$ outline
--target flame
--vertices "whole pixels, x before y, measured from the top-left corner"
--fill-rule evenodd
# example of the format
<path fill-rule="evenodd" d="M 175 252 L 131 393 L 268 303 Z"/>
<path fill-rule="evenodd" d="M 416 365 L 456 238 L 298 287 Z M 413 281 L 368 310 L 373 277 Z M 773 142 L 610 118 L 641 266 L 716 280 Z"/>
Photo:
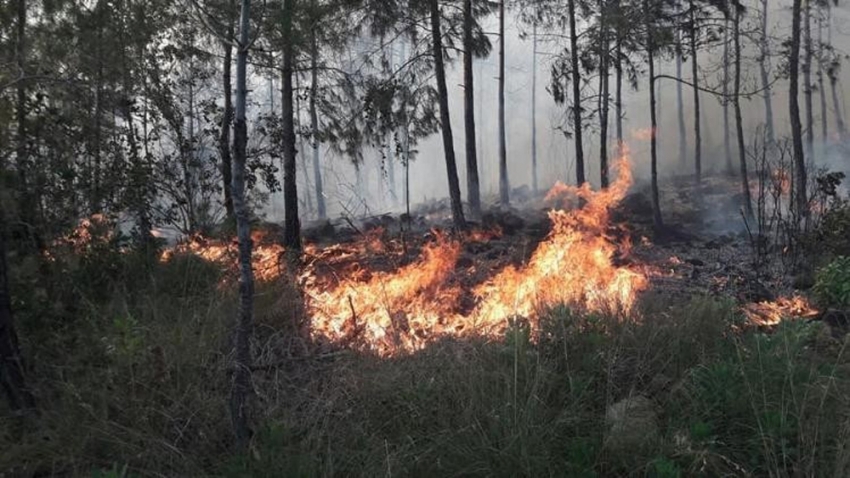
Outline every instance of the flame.
<path fill-rule="evenodd" d="M 459 240 L 436 233 L 416 259 L 392 270 L 378 270 L 380 265 L 405 258 L 406 246 L 385 239 L 384 230 L 365 235 L 356 244 L 340 244 L 324 248 L 308 245 L 305 249 L 305 262 L 298 277 L 304 296 L 312 338 L 318 342 L 372 351 L 384 355 L 416 350 L 443 336 L 499 336 L 514 318 L 522 317 L 536 330 L 541 310 L 564 303 L 585 311 L 628 312 L 634 305 L 638 293 L 648 285 L 647 277 L 639 270 L 613 265 L 614 255 L 629 253 L 629 241 L 616 242 L 612 237 L 609 210 L 624 198 L 632 182 L 626 150 L 615 164 L 620 176 L 607 190 L 594 191 L 586 184 L 578 188 L 557 183 L 547 195 L 547 201 L 555 206 L 549 213 L 552 229 L 523 266 L 507 266 L 477 284 L 467 284 L 477 264 L 465 266 L 459 261 L 463 248 Z M 209 260 L 235 262 L 237 246 L 196 238 L 177 249 L 195 253 Z M 254 248 L 254 266 L 259 279 L 272 279 L 281 273 L 276 264 L 283 248 L 272 245 L 261 245 Z M 465 241 L 484 242 L 500 237 L 500 230 L 470 232 L 463 237 Z M 384 259 L 382 263 L 372 265 L 376 252 Z"/>
<path fill-rule="evenodd" d="M 342 280 L 332 289 L 324 289 L 314 281 L 310 271 L 306 272 L 307 305 L 314 337 L 346 345 L 357 344 L 383 354 L 404 350 L 415 350 L 435 338 L 445 335 L 489 335 L 501 333 L 514 317 L 524 317 L 534 326 L 541 310 L 564 302 L 589 311 L 628 311 L 634 305 L 637 293 L 646 287 L 647 279 L 641 272 L 611 265 L 618 248 L 608 235 L 609 208 L 622 200 L 631 184 L 632 178 L 625 155 L 617 164 L 619 179 L 608 190 L 593 192 L 588 185 L 577 188 L 558 183 L 546 198 L 552 202 L 581 199 L 585 205 L 579 210 L 554 209 L 548 214 L 554 228 L 523 267 L 508 266 L 472 290 L 477 305 L 467 314 L 456 313 L 463 290 L 451 281 L 460 249 L 458 242 L 442 238 L 426 247 L 417 261 L 392 273 L 378 273 L 363 281 Z"/>
<path fill-rule="evenodd" d="M 820 311 L 813 307 L 806 298 L 799 295 L 795 295 L 791 297 L 782 297 L 774 301 L 765 301 L 747 304 L 743 308 L 743 312 L 752 323 L 761 326 L 771 326 L 779 324 L 782 320 L 793 317 L 800 318 L 810 318 L 819 315 Z"/>
<path fill-rule="evenodd" d="M 238 242 L 234 240 L 229 242 L 208 239 L 200 235 L 193 235 L 189 240 L 162 252 L 160 260 L 165 263 L 178 254 L 193 254 L 211 262 L 230 264 L 235 268 L 238 260 Z M 254 245 L 252 249 L 252 261 L 255 277 L 259 280 L 272 280 L 280 276 L 281 270 L 281 258 L 285 251 L 282 246 L 272 243 L 263 243 L 267 240 L 265 231 L 254 231 L 251 238 Z"/>

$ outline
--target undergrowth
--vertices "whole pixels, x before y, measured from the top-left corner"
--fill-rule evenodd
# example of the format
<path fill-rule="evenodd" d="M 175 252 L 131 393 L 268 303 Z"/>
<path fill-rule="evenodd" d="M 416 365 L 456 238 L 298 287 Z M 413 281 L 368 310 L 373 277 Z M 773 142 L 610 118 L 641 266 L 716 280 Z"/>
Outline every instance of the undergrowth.
<path fill-rule="evenodd" d="M 221 286 L 222 270 L 195 258 L 183 256 L 156 266 L 131 254 L 99 255 L 74 262 L 53 262 L 55 283 L 41 285 L 32 279 L 38 273 L 18 264 L 13 282 L 17 320 L 39 409 L 38 416 L 12 416 L 3 408 L 0 424 L 0 468 L 10 476 L 209 476 L 238 477 L 323 476 L 646 476 L 650 477 L 719 476 L 850 476 L 850 360 L 844 341 L 823 324 L 791 320 L 768 332 L 746 328 L 734 304 L 705 297 L 674 304 L 659 297 L 647 297 L 630 318 L 573 313 L 568 307 L 553 308 L 542 320 L 536 336 L 520 321 L 502 339 L 443 340 L 415 354 L 387 359 L 347 352 L 313 355 L 298 319 L 303 317 L 297 294 L 285 283 L 258 284 L 256 349 L 257 363 L 275 365 L 255 371 L 254 438 L 248 454 L 234 455 L 226 401 L 229 390 L 230 332 L 236 312 L 235 285 Z M 612 419 L 617 409 L 628 411 L 625 419 Z"/>

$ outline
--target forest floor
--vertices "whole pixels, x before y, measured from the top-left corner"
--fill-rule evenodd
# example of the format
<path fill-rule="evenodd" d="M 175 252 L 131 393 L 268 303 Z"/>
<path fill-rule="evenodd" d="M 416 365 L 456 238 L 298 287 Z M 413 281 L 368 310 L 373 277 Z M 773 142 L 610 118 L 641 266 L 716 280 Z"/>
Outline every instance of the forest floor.
<path fill-rule="evenodd" d="M 0 476 L 577 476 L 836 476 L 850 476 L 850 356 L 844 351 L 849 342 L 840 327 L 817 320 L 780 320 L 820 316 L 806 303 L 786 304 L 806 282 L 777 255 L 755 268 L 753 240 L 737 211 L 734 181 L 709 177 L 699 190 L 683 182 L 667 184 L 661 192 L 667 225 L 660 235 L 653 227 L 648 195 L 639 187 L 614 209 L 608 235 L 617 244 L 613 263 L 645 273 L 650 281 L 628 314 L 585 312 L 558 305 L 548 307 L 534 322 L 513 320 L 497 335 L 442 335 L 415 350 L 389 354 L 314 341 L 306 330 L 306 306 L 288 265 L 257 283 L 253 417 L 254 439 L 247 454 L 234 454 L 227 410 L 231 361 L 230 331 L 237 303 L 230 265 L 185 253 L 160 262 L 93 246 L 74 258 L 54 260 L 55 284 L 38 284 L 36 267 L 19 266 L 13 279 L 17 316 L 39 414 L 0 417 Z M 342 270 L 362 280 L 413 265 L 448 222 L 446 205 L 436 203 L 418 208 L 410 219 L 385 216 L 306 229 L 305 235 L 312 243 L 300 264 L 312 267 L 315 281 L 337 281 Z M 552 229 L 542 199 L 530 194 L 514 209 L 490 208 L 479 225 L 480 236 L 463 241 L 449 282 L 468 292 L 508 265 L 524 265 Z M 273 227 L 257 243 L 277 252 Z M 456 308 L 473 309 L 474 296 L 461 294 Z"/>

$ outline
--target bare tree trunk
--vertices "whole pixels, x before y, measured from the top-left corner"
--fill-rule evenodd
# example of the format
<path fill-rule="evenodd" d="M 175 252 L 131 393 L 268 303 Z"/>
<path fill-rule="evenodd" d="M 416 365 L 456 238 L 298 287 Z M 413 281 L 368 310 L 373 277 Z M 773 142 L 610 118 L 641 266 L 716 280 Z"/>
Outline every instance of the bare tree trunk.
<path fill-rule="evenodd" d="M 303 134 L 297 134 L 298 150 L 302 154 L 298 155 L 297 154 L 303 176 L 303 190 L 300 190 L 305 199 L 306 207 L 306 212 L 309 216 L 316 215 L 313 205 L 310 177 L 307 160 L 305 139 Z M 295 117 L 297 120 L 295 128 L 296 132 L 303 131 L 303 126 L 301 100 L 301 96 L 299 92 L 301 91 L 301 73 L 294 73 L 295 103 Z M 273 80 L 270 79 L 269 88 L 271 103 L 271 112 L 274 113 L 274 89 Z"/>
<path fill-rule="evenodd" d="M 818 53 L 817 57 L 818 63 L 818 69 L 817 74 L 820 104 L 822 136 L 824 142 L 829 142 L 828 111 L 825 84 L 824 58 L 823 20 L 821 15 L 818 16 Z"/>
<path fill-rule="evenodd" d="M 586 183 L 585 174 L 582 127 L 581 77 L 578 50 L 578 34 L 576 24 L 576 0 L 567 0 L 570 31 L 570 44 L 573 99 L 573 112 L 576 172 L 576 179 L 578 186 Z"/>
<path fill-rule="evenodd" d="M 676 74 L 678 81 L 676 82 L 677 94 L 677 108 L 678 140 L 678 145 L 679 163 L 682 168 L 687 164 L 687 152 L 688 148 L 687 139 L 687 131 L 685 121 L 684 102 L 683 98 L 684 94 L 683 89 L 684 87 L 682 82 L 683 76 L 682 26 L 683 28 L 683 23 L 678 21 L 675 46 L 676 50 L 675 58 L 676 64 Z"/>
<path fill-rule="evenodd" d="M 733 170 L 731 148 L 729 112 L 729 62 L 729 26 L 727 20 L 724 30 L 723 67 L 723 80 L 722 91 L 723 97 L 722 101 L 723 117 L 723 136 L 724 152 L 726 168 L 727 173 L 731 174 Z"/>
<path fill-rule="evenodd" d="M 806 125 L 806 136 L 805 149 L 806 156 L 810 162 L 813 158 L 814 136 L 814 126 L 812 74 L 813 47 L 812 43 L 811 20 L 811 0 L 806 0 L 803 6 L 803 19 L 804 37 L 805 45 L 803 55 L 803 82 Z"/>
<path fill-rule="evenodd" d="M 441 125 L 451 204 L 455 228 L 462 230 L 466 229 L 466 222 L 464 217 L 459 184 L 450 118 L 449 105 L 443 54 L 439 0 L 430 0 L 430 12 L 432 43 L 432 51 L 435 62 L 435 69 L 439 100 Z"/>
<path fill-rule="evenodd" d="M 761 0 L 761 8 L 762 12 L 761 25 L 762 26 L 760 51 L 761 59 L 759 63 L 765 108 L 765 113 L 767 140 L 770 144 L 774 144 L 776 140 L 775 135 L 774 119 L 772 103 L 772 89 L 770 85 L 770 80 L 768 72 L 768 67 L 770 59 L 770 50 L 768 30 L 768 0 Z"/>
<path fill-rule="evenodd" d="M 690 19 L 692 26 L 690 34 L 690 42 L 692 74 L 693 90 L 694 114 L 694 129 L 695 141 L 694 145 L 695 173 L 695 178 L 697 183 L 701 183 L 702 165 L 702 148 L 701 107 L 699 85 L 699 65 L 697 43 L 697 36 L 699 31 L 696 25 L 696 9 L 694 4 L 694 0 L 690 0 Z"/>
<path fill-rule="evenodd" d="M 807 175 L 798 97 L 799 93 L 799 71 L 802 12 L 802 0 L 793 0 L 792 13 L 792 33 L 789 56 L 789 103 L 791 127 L 796 175 L 795 193 L 797 213 L 800 218 L 805 217 L 808 211 L 807 188 Z"/>
<path fill-rule="evenodd" d="M 623 122 L 622 94 L 623 78 L 622 57 L 623 51 L 622 49 L 623 35 L 618 28 L 616 35 L 615 57 L 616 55 L 615 70 L 616 81 L 615 104 L 616 123 L 617 151 L 618 156 L 622 157 L 624 153 Z M 615 0 L 615 5 L 618 24 L 623 21 L 620 0 Z"/>
<path fill-rule="evenodd" d="M 741 11 L 735 8 L 733 27 L 735 58 L 734 87 L 733 105 L 735 116 L 741 183 L 742 181 L 743 207 L 748 219 L 754 217 L 748 178 L 748 173 L 745 140 L 743 133 L 743 124 L 740 100 L 741 91 L 742 59 L 741 33 L 740 31 Z"/>
<path fill-rule="evenodd" d="M 296 138 L 294 127 L 293 74 L 294 51 L 292 25 L 296 0 L 283 0 L 283 27 L 284 43 L 282 77 L 282 96 L 281 100 L 282 110 L 284 178 L 283 188 L 284 192 L 285 213 L 284 224 L 284 246 L 291 251 L 301 251 L 300 223 L 298 212 L 298 200 L 296 176 L 296 150 L 295 146 Z"/>
<path fill-rule="evenodd" d="M 537 65 L 538 46 L 537 29 L 537 21 L 536 17 L 533 26 L 532 79 L 532 140 L 531 150 L 532 160 L 532 186 L 534 194 L 538 193 L 538 172 L 537 143 Z"/>
<path fill-rule="evenodd" d="M 600 0 L 600 27 L 603 35 L 602 40 L 600 60 L 600 81 L 602 86 L 600 89 L 600 101 L 601 105 L 600 112 L 600 183 L 602 188 L 607 188 L 609 185 L 608 148 L 609 114 L 610 103 L 609 80 L 609 61 L 610 57 L 609 44 L 608 11 L 607 0 Z"/>
<path fill-rule="evenodd" d="M 234 154 L 232 175 L 233 179 L 232 190 L 239 248 L 240 292 L 240 305 L 235 337 L 235 365 L 230 401 L 231 415 L 238 448 L 246 450 L 252 434 L 248 419 L 248 400 L 253 391 L 251 376 L 252 357 L 250 347 L 250 337 L 253 332 L 253 310 L 254 278 L 252 266 L 252 246 L 249 211 L 245 196 L 245 179 L 247 136 L 246 111 L 247 105 L 247 64 L 249 45 L 249 32 L 250 0 L 242 0 L 241 5 L 240 28 L 237 57 L 235 119 L 234 130 Z"/>
<path fill-rule="evenodd" d="M 475 120 L 473 54 L 473 31 L 474 23 L 472 7 L 472 0 L 464 0 L 463 10 L 464 20 L 464 53 L 463 57 L 464 79 L 464 108 L 465 130 L 466 166 L 467 176 L 467 192 L 470 211 L 473 217 L 480 217 L 481 209 L 479 174 L 477 160 L 476 125 Z"/>
<path fill-rule="evenodd" d="M 829 64 L 827 72 L 830 82 L 831 93 L 833 106 L 839 138 L 839 140 L 843 140 L 847 135 L 846 126 L 839 101 L 838 84 L 839 62 Z M 833 47 L 832 36 L 832 7 L 829 2 L 826 2 L 827 14 L 827 42 L 830 47 Z"/>
<path fill-rule="evenodd" d="M 318 84 L 318 55 L 319 57 L 318 44 L 315 35 L 313 35 L 311 49 L 311 78 L 310 99 L 311 137 L 313 170 L 318 218 L 323 221 L 327 216 L 326 206 L 323 189 L 323 181 L 320 162 L 320 155 L 319 128 L 317 98 L 319 85 Z"/>
<path fill-rule="evenodd" d="M 506 41 L 505 30 L 505 0 L 501 0 L 499 6 L 500 11 L 499 18 L 500 39 L 499 56 L 499 90 L 498 94 L 499 112 L 499 180 L 500 202 L 503 205 L 507 205 L 509 201 L 510 190 L 509 185 L 507 165 L 506 131 L 505 116 L 505 60 L 505 45 Z"/>
<path fill-rule="evenodd" d="M 658 183 L 657 132 L 655 72 L 655 48 L 653 36 L 654 33 L 651 27 L 650 19 L 651 17 L 649 0 L 644 0 L 644 14 L 646 17 L 646 44 L 648 57 L 649 77 L 649 88 L 651 131 L 651 181 L 654 228 L 659 229 L 663 227 L 663 221 L 660 206 Z"/>
<path fill-rule="evenodd" d="M 223 71 L 222 78 L 224 101 L 224 107 L 219 137 L 219 151 L 221 159 L 221 168 L 223 184 L 224 203 L 227 218 L 229 222 L 235 222 L 235 216 L 232 193 L 232 169 L 230 135 L 233 116 L 231 75 L 232 59 L 232 40 L 234 36 L 234 20 L 231 19 L 228 26 L 226 41 L 221 43 L 224 49 Z"/>

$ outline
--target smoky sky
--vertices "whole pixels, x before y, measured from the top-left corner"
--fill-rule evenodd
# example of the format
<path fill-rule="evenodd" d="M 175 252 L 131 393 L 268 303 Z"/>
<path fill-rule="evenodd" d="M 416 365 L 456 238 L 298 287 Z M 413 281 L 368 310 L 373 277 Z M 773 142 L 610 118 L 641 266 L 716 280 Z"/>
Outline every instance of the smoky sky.
<path fill-rule="evenodd" d="M 533 45 L 530 26 L 521 23 L 515 14 L 506 19 L 506 117 L 508 170 L 511 187 L 530 186 L 532 181 L 531 155 L 532 143 L 532 77 Z M 358 179 L 349 161 L 322 148 L 322 167 L 329 214 L 373 214 L 403 210 L 402 185 L 404 175 L 401 163 L 395 162 L 396 202 L 392 200 L 385 166 L 381 166 L 382 155 L 378 151 L 367 152 L 359 179 L 366 198 L 357 197 Z M 556 105 L 549 91 L 551 63 L 556 53 L 563 50 L 565 39 L 549 41 L 541 29 L 538 45 L 536 94 L 537 98 L 538 172 L 540 189 L 546 189 L 559 180 L 570 183 L 575 182 L 574 143 L 564 133 L 566 111 L 564 105 Z M 475 93 L 479 171 L 483 199 L 487 205 L 498 192 L 498 36 L 491 37 L 494 48 L 490 57 L 475 61 Z M 688 155 L 683 161 L 679 154 L 676 82 L 662 78 L 658 82 L 658 114 L 659 168 L 663 176 L 693 174 L 693 93 L 691 87 L 683 86 L 683 106 L 687 135 Z M 420 142 L 417 156 L 410 169 L 410 195 L 412 204 L 443 198 L 448 194 L 446 170 L 441 136 L 436 134 Z M 624 85 L 624 133 L 637 179 L 645 179 L 649 171 L 649 142 L 645 133 L 650 123 L 647 77 L 641 75 L 637 92 Z M 701 92 L 703 169 L 708 173 L 725 169 L 722 105 L 717 96 Z M 463 114 L 463 87 L 461 62 L 456 58 L 448 67 L 449 102 L 462 194 L 466 199 Z M 773 37 L 770 64 L 771 75 L 779 75 L 785 61 L 777 55 L 790 32 L 790 0 L 769 0 L 769 34 Z M 763 97 L 757 95 L 741 99 L 744 122 L 744 135 L 748 148 L 763 131 L 765 112 Z M 744 39 L 742 92 L 761 90 L 758 64 L 759 56 L 756 36 Z M 722 45 L 700 52 L 700 81 L 707 89 L 720 90 Z M 772 85 L 772 99 L 777 137 L 786 136 L 789 131 L 788 82 L 780 79 Z M 846 5 L 840 5 L 832 11 L 832 43 L 843 55 L 850 50 L 850 11 Z M 586 175 L 595 187 L 599 184 L 599 128 L 595 126 L 584 133 Z M 835 168 L 843 167 L 842 160 L 822 154 L 820 92 L 816 90 L 813 98 L 817 149 L 814 160 Z M 757 1 L 748 0 L 742 31 L 758 31 Z M 283 218 L 282 194 L 275 193 L 265 211 L 272 220 Z M 847 83 L 850 79 L 850 65 L 844 64 L 838 85 L 840 108 L 845 109 Z M 302 216 L 306 217 L 306 185 L 312 190 L 313 179 L 298 169 Z M 675 76 L 675 64 L 671 56 L 659 60 L 658 74 Z M 597 79 L 592 77 L 582 91 L 588 102 L 595 102 Z M 828 79 L 826 85 L 829 129 L 836 130 Z M 730 107 L 732 155 L 736 166 L 738 162 L 733 114 Z M 492 16 L 483 23 L 486 32 L 497 32 L 497 17 Z M 612 106 L 608 143 L 614 142 L 614 111 Z M 691 81 L 690 59 L 683 65 L 683 79 Z M 818 38 L 818 23 L 813 20 L 813 37 Z M 817 68 L 815 64 L 812 79 L 817 86 Z M 646 72 L 645 61 L 636 60 Z M 614 79 L 612 70 L 611 91 L 613 96 Z M 828 38 L 825 25 L 822 38 Z"/>

